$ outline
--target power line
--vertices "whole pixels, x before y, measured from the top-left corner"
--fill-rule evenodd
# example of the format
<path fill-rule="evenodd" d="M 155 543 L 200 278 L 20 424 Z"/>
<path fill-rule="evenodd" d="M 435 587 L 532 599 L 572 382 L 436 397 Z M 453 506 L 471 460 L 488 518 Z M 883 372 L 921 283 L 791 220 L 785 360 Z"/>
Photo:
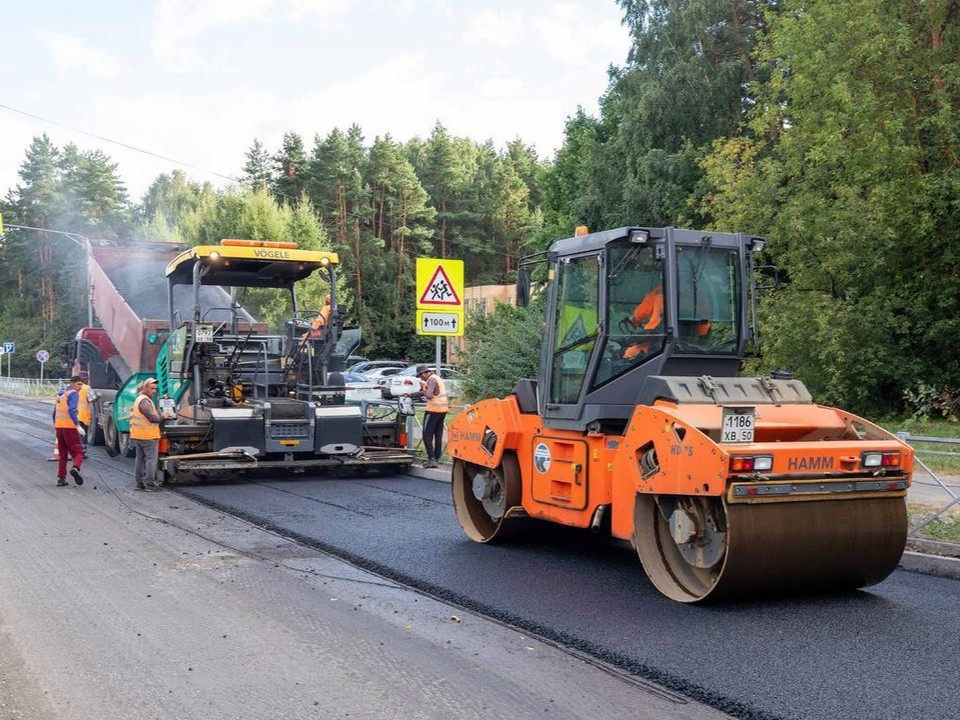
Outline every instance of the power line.
<path fill-rule="evenodd" d="M 70 130 L 95 139 L 131 150 L 142 154 L 169 162 L 188 168 L 234 182 L 240 182 L 237 178 L 172 158 L 94 133 L 77 128 L 70 125 L 34 114 L 0 103 L 0 108 L 37 120 Z"/>

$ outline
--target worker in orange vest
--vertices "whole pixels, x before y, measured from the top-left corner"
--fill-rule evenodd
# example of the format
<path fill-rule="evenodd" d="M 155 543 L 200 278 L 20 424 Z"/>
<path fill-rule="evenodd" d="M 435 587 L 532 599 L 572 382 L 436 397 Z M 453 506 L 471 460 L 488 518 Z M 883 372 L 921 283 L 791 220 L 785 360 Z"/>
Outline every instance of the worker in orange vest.
<path fill-rule="evenodd" d="M 132 407 L 130 421 L 130 438 L 136 454 L 135 469 L 136 490 L 155 491 L 160 489 L 156 482 L 156 475 L 159 451 L 159 442 L 161 435 L 160 423 L 164 418 L 156 409 L 152 399 L 157 391 L 157 380 L 152 377 L 138 384 L 138 394 Z"/>
<path fill-rule="evenodd" d="M 437 468 L 442 454 L 443 434 L 446 416 L 449 411 L 449 403 L 444 380 L 427 365 L 421 364 L 416 367 L 417 375 L 421 382 L 421 396 L 426 400 L 425 413 L 425 421 L 423 429 L 423 442 L 427 457 L 422 467 L 429 468 Z"/>
<path fill-rule="evenodd" d="M 58 458 L 58 486 L 62 487 L 68 484 L 66 480 L 68 453 L 74 465 L 69 472 L 77 485 L 83 485 L 83 478 L 80 471 L 84 457 L 84 451 L 81 437 L 86 432 L 81 425 L 77 410 L 79 403 L 79 390 L 83 383 L 82 379 L 78 374 L 70 377 L 70 383 L 60 394 L 54 409 L 53 418 L 57 442 Z"/>
<path fill-rule="evenodd" d="M 664 305 L 663 288 L 661 283 L 650 291 L 636 307 L 626 322 L 631 328 L 649 331 L 657 330 L 662 326 Z M 652 344 L 648 341 L 637 343 L 626 348 L 623 354 L 624 359 L 632 359 L 649 352 Z"/>
<path fill-rule="evenodd" d="M 312 322 L 310 331 L 302 335 L 303 340 L 310 338 L 317 338 L 321 337 L 323 329 L 328 324 L 332 309 L 331 304 L 331 296 L 326 294 L 324 305 Z"/>

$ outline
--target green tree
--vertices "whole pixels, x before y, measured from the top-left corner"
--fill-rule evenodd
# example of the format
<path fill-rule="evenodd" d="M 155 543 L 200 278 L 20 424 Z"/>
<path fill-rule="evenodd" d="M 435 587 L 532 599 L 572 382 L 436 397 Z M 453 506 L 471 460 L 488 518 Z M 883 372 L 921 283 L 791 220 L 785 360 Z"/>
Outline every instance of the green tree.
<path fill-rule="evenodd" d="M 776 0 L 620 0 L 634 40 L 626 65 L 612 73 L 609 89 L 601 102 L 601 118 L 593 124 L 578 116 L 568 123 L 568 140 L 573 146 L 558 170 L 565 177 L 543 181 L 554 186 L 545 195 L 562 206 L 547 206 L 544 211 L 551 228 L 566 219 L 597 229 L 633 223 L 655 225 L 704 223 L 693 200 L 702 192 L 703 170 L 699 163 L 715 138 L 735 135 L 752 100 L 745 90 L 762 73 L 750 53 L 765 25 L 765 12 L 776 9 Z M 562 201 L 555 190 L 571 184 L 577 195 Z"/>
<path fill-rule="evenodd" d="M 303 141 L 298 133 L 289 132 L 284 134 L 281 149 L 273 158 L 275 170 L 272 185 L 273 194 L 279 201 L 295 204 L 299 201 L 304 191 L 308 164 Z"/>
<path fill-rule="evenodd" d="M 476 146 L 468 141 L 450 136 L 445 127 L 438 121 L 426 143 L 417 142 L 417 151 L 413 151 L 413 143 L 408 143 L 407 152 L 430 199 L 430 203 L 436 210 L 436 252 L 438 257 L 444 258 L 454 256 L 459 257 L 457 246 L 461 239 L 468 210 L 466 206 L 468 188 L 476 173 Z"/>
<path fill-rule="evenodd" d="M 128 228 L 128 205 L 125 191 L 109 158 L 99 151 L 83 152 L 71 144 L 60 151 L 45 134 L 32 140 L 19 171 L 20 183 L 9 192 L 3 206 L 7 223 L 42 229 L 12 231 L 0 250 L 0 330 L 17 341 L 21 352 L 13 359 L 21 372 L 34 374 L 37 365 L 30 360 L 35 351 L 42 348 L 54 351 L 86 322 L 86 266 L 81 237 L 85 235 L 116 236 Z"/>
<path fill-rule="evenodd" d="M 243 184 L 255 190 L 260 188 L 269 187 L 275 181 L 271 165 L 271 159 L 269 153 L 259 139 L 255 138 L 252 145 L 245 154 L 246 160 L 243 169 Z"/>
<path fill-rule="evenodd" d="M 765 364 L 793 367 L 820 399 L 866 413 L 896 410 L 905 392 L 923 380 L 935 386 L 960 387 L 960 364 L 952 358 L 960 336 L 960 287 L 936 280 L 952 276 L 959 258 L 960 164 L 958 157 L 960 77 L 955 70 L 960 44 L 955 2 L 860 0 L 842 4 L 820 1 L 784 4 L 758 57 L 776 69 L 768 83 L 760 88 L 748 136 L 718 143 L 705 164 L 713 189 L 704 202 L 718 225 L 737 226 L 767 235 L 774 258 L 792 281 L 764 303 Z"/>
<path fill-rule="evenodd" d="M 209 183 L 200 184 L 189 180 L 182 171 L 176 170 L 169 174 L 161 174 L 153 182 L 145 193 L 139 208 L 140 225 L 136 231 L 137 237 L 148 240 L 184 241 L 178 227 L 181 220 L 201 205 L 205 198 L 212 200 L 216 194 Z"/>
<path fill-rule="evenodd" d="M 524 308 L 498 303 L 493 313 L 487 316 L 471 315 L 466 325 L 465 335 L 466 347 L 464 366 L 467 371 L 463 385 L 463 392 L 469 399 L 476 400 L 491 397 L 505 397 L 511 392 L 520 378 L 538 378 L 540 354 L 544 329 L 544 301 L 541 299 Z"/>

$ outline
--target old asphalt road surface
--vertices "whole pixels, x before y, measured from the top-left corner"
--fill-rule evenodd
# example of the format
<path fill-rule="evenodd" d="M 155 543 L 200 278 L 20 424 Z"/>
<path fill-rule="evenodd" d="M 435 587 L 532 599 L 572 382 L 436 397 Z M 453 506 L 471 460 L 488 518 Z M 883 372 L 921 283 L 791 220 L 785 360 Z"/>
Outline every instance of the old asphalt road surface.
<path fill-rule="evenodd" d="M 369 573 L 307 546 L 169 491 L 145 494 L 132 492 L 132 461 L 112 460 L 98 447 L 84 465 L 84 487 L 56 488 L 48 405 L 0 396 L 0 698 L 1 720 L 175 719 L 179 720 L 349 718 L 590 718 L 709 719 L 723 717 L 717 711 L 665 691 L 639 678 L 627 678 L 589 657 L 580 657 L 557 645 Z M 280 526 L 285 512 L 298 518 L 298 532 L 310 528 L 310 513 L 351 523 L 361 516 L 369 528 L 407 486 L 396 478 L 383 506 L 330 512 L 322 482 L 284 483 L 281 490 L 243 485 L 252 503 L 258 494 L 290 499 L 290 506 L 272 518 Z M 433 558 L 417 552 L 412 563 L 448 565 L 450 547 L 463 544 L 447 526 Z M 385 560 L 406 554 L 403 535 L 378 532 Z M 545 596 L 535 604 L 545 610 L 561 598 Z M 455 570 L 462 577 L 477 569 L 466 564 Z M 351 507 L 357 504 L 340 487 L 337 493 Z M 226 498 L 239 495 L 228 487 L 219 488 Z M 579 606 L 581 598 L 564 597 L 562 602 Z M 532 568 L 534 575 L 549 576 L 550 569 Z M 251 508 L 274 516 L 273 499 L 269 508 Z"/>

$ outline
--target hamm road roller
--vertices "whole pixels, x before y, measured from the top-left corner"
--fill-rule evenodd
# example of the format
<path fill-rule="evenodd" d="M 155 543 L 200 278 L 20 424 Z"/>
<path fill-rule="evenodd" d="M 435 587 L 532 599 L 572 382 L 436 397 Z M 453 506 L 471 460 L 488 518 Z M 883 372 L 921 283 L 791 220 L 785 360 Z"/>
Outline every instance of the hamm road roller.
<path fill-rule="evenodd" d="M 539 378 L 520 380 L 508 398 L 484 400 L 465 409 L 449 426 L 453 502 L 465 535 L 480 543 L 497 543 L 532 529 L 531 518 L 582 528 L 602 529 L 632 544 L 648 577 L 661 593 L 681 603 L 764 594 L 852 589 L 880 582 L 895 568 L 906 544 L 906 496 L 914 460 L 910 447 L 875 424 L 844 411 L 816 404 L 803 384 L 785 371 L 754 378 L 737 375 L 748 345 L 755 340 L 755 271 L 752 260 L 765 241 L 745 234 L 668 228 L 627 227 L 559 240 L 539 259 L 547 262 L 547 308 Z M 526 258 L 518 277 L 518 303 L 526 302 L 533 258 Z"/>

